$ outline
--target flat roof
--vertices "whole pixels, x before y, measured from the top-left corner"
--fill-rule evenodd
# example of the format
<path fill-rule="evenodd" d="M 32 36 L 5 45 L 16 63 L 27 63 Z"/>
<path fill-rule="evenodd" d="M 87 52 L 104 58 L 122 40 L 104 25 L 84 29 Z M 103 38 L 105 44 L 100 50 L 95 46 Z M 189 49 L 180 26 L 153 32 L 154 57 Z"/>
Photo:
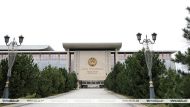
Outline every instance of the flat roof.
<path fill-rule="evenodd" d="M 48 45 L 22 45 L 14 48 L 16 49 L 14 50 L 21 51 L 54 51 L 52 47 Z M 8 51 L 8 46 L 4 45 L 0 45 L 0 51 Z"/>
<path fill-rule="evenodd" d="M 67 54 L 67 52 L 65 51 L 14 51 L 17 53 L 32 54 Z M 139 52 L 137 51 L 133 50 L 135 51 L 118 51 L 118 54 L 133 54 Z M 154 53 L 165 54 L 172 54 L 177 51 L 154 51 Z M 7 51 L 0 51 L 0 54 L 6 54 L 9 52 Z M 113 53 L 114 55 L 115 51 L 110 51 L 112 55 Z M 74 51 L 70 51 L 71 54 L 74 54 Z"/>
<path fill-rule="evenodd" d="M 177 50 L 153 50 L 153 53 L 166 54 L 171 54 L 177 52 Z M 118 54 L 131 54 L 136 53 L 140 51 L 143 51 L 141 50 L 129 50 L 125 51 L 118 51 Z"/>
<path fill-rule="evenodd" d="M 63 43 L 63 47 L 65 50 L 69 50 L 68 49 L 73 51 L 74 50 L 116 50 L 114 49 L 120 50 L 120 49 L 122 45 L 122 43 Z"/>

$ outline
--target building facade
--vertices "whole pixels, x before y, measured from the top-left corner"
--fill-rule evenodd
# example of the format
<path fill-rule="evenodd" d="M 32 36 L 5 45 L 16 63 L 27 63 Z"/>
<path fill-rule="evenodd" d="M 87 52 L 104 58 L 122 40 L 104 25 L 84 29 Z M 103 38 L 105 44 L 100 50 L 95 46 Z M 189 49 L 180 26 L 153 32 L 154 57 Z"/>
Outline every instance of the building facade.
<path fill-rule="evenodd" d="M 116 63 L 119 62 L 123 63 L 127 58 L 137 52 L 138 51 L 119 51 L 122 45 L 122 43 L 63 43 L 63 47 L 66 51 L 55 51 L 49 46 L 44 45 L 28 46 L 22 46 L 14 51 L 19 54 L 21 53 L 28 54 L 32 55 L 35 63 L 37 63 L 40 69 L 41 70 L 47 66 L 49 65 L 62 68 L 66 68 L 68 72 L 75 72 L 77 75 L 78 80 L 80 85 L 78 86 L 83 87 L 90 87 L 103 86 L 103 82 L 107 76 L 109 74 Z M 175 64 L 171 61 L 171 54 L 175 52 L 176 51 L 157 51 L 154 53 L 158 53 L 160 59 L 165 61 L 165 64 L 167 68 L 175 68 Z M 5 59 L 8 55 L 8 50 L 6 46 L 0 46 L 0 60 Z"/>

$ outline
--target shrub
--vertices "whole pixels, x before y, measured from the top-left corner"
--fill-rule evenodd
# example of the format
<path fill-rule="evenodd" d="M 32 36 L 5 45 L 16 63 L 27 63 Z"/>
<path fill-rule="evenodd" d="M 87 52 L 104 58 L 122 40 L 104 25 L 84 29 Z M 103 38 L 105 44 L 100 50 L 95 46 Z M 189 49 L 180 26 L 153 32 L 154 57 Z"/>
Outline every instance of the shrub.
<path fill-rule="evenodd" d="M 190 86 L 190 74 L 186 75 L 183 76 L 182 84 L 182 88 L 181 88 L 183 93 L 183 95 L 182 93 L 183 98 L 190 98 L 190 90 L 189 92 Z"/>
<path fill-rule="evenodd" d="M 159 90 L 159 93 L 160 97 L 165 99 L 170 98 L 182 98 L 182 92 L 181 87 L 182 79 L 179 74 L 178 74 L 173 70 L 169 69 L 169 70 L 161 75 Z"/>
<path fill-rule="evenodd" d="M 57 68 L 55 67 L 51 67 L 50 65 L 46 67 L 45 67 L 41 73 L 40 74 L 38 81 L 38 89 L 37 94 L 42 97 L 44 97 L 55 94 L 62 92 L 63 92 L 63 90 L 65 86 L 65 80 L 66 80 L 64 76 L 61 71 Z"/>
<path fill-rule="evenodd" d="M 69 73 L 68 72 L 66 83 L 66 91 L 72 90 L 77 88 L 77 77 L 75 73 L 73 72 Z"/>
<path fill-rule="evenodd" d="M 107 88 L 116 92 L 117 90 L 116 78 L 118 73 L 123 69 L 124 71 L 124 65 L 123 67 L 122 63 L 118 62 L 114 67 L 112 72 L 109 73 L 105 81 L 105 87 L 107 87 Z"/>
<path fill-rule="evenodd" d="M 137 52 L 139 53 L 132 54 L 134 55 L 125 60 L 125 63 L 117 63 L 114 67 L 113 71 L 110 73 L 108 75 L 105 81 L 105 87 L 116 92 L 117 92 L 138 98 L 149 98 L 149 79 L 147 66 L 145 61 L 144 50 L 142 51 Z M 159 96 L 158 92 L 158 88 L 160 84 L 160 75 L 166 71 L 166 69 L 163 62 L 159 59 L 158 60 L 158 55 L 154 55 L 153 58 L 152 76 L 155 89 L 155 92 L 156 96 Z"/>
<path fill-rule="evenodd" d="M 16 57 L 15 62 L 12 68 L 12 74 L 10 78 L 9 91 L 10 94 L 9 95 L 10 98 L 17 98 L 26 96 L 26 95 L 35 93 L 37 89 L 37 79 L 39 74 L 39 70 L 37 64 L 34 63 L 31 55 L 19 54 Z M 0 64 L 1 66 L 2 80 L 0 83 L 1 88 L 0 89 L 0 94 L 3 95 L 3 92 L 5 84 L 7 77 L 8 65 L 8 61 L 7 59 L 3 59 Z"/>

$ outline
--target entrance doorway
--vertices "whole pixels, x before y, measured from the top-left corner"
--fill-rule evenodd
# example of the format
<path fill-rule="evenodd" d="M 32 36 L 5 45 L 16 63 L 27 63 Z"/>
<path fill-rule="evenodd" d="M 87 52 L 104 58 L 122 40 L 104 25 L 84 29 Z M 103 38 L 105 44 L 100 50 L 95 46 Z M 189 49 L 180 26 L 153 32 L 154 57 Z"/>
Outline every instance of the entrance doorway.
<path fill-rule="evenodd" d="M 80 88 L 103 88 L 104 86 L 104 81 L 91 81 L 87 80 L 89 81 L 79 81 Z"/>

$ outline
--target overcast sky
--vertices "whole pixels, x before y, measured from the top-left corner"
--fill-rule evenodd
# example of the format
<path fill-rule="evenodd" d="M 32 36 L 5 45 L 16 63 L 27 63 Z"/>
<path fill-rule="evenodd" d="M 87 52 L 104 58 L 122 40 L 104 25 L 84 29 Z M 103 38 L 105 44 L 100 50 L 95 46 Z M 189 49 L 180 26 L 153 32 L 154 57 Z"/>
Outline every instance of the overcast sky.
<path fill-rule="evenodd" d="M 156 43 L 154 46 L 154 49 L 159 50 L 177 50 L 187 45 L 186 40 L 182 36 L 183 33 L 181 29 L 186 27 L 187 22 L 185 21 L 185 17 L 190 16 L 186 8 L 190 4 L 190 0 L 0 0 L 0 44 L 3 45 L 5 44 L 4 37 L 7 33 L 11 37 L 11 41 L 15 36 L 17 40 L 17 37 L 22 34 L 25 38 L 24 39 L 23 45 L 49 45 L 56 50 L 63 51 L 62 44 L 64 42 L 106 42 L 122 42 L 122 50 L 135 50 L 143 48 L 138 42 L 136 38 L 136 34 L 141 31 L 142 35 L 142 39 L 147 35 L 150 39 L 153 32 L 158 33 Z"/>

